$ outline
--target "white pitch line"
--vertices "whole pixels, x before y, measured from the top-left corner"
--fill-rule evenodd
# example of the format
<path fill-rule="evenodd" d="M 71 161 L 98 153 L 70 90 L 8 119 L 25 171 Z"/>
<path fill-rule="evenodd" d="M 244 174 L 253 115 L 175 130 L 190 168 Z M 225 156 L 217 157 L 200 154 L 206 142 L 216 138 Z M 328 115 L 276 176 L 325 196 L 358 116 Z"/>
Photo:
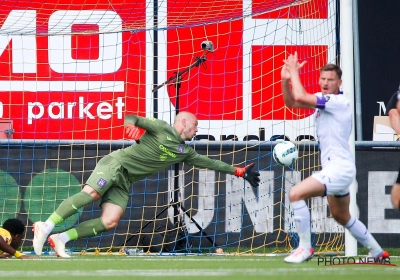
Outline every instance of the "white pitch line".
<path fill-rule="evenodd" d="M 78 270 L 74 271 L 66 270 L 30 271 L 28 274 L 27 271 L 2 271 L 1 273 L 2 277 L 17 277 L 23 275 L 26 277 L 45 277 L 66 276 L 77 277 L 94 276 L 99 277 L 122 276 L 130 276 L 135 275 L 136 277 L 140 276 L 167 277 L 175 276 L 179 277 L 186 276 L 235 276 L 239 275 L 248 276 L 271 276 L 296 275 L 301 272 L 306 272 L 321 276 L 334 274 L 337 275 L 359 275 L 360 272 L 372 271 L 376 271 L 376 268 L 371 267 L 365 268 L 367 267 L 354 268 L 350 270 L 346 270 L 335 267 L 315 268 L 297 268 L 292 266 L 290 269 L 286 268 L 244 269 L 181 269 L 138 270 L 96 270 L 90 271 Z M 400 268 L 396 267 L 388 267 L 380 270 L 381 275 L 385 275 L 385 272 L 398 273 L 400 272 Z"/>

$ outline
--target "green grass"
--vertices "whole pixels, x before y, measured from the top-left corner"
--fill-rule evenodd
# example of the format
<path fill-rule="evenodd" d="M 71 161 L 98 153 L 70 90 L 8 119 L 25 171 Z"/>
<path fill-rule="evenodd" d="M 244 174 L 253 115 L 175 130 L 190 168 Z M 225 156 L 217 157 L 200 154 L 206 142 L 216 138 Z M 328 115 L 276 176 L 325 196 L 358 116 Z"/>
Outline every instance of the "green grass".
<path fill-rule="evenodd" d="M 124 256 L 113 255 L 73 255 L 72 259 L 59 259 L 52 255 L 30 260 L 6 259 L 0 259 L 0 271 L 1 278 L 29 279 L 34 278 L 57 279 L 69 279 L 73 278 L 86 279 L 102 278 L 107 277 L 114 280 L 119 279 L 201 279 L 243 279 L 247 280 L 256 279 L 293 279 L 297 280 L 306 279 L 338 279 L 342 280 L 351 279 L 375 280 L 380 279 L 396 279 L 400 272 L 400 258 L 392 257 L 390 262 L 398 266 L 388 266 L 367 264 L 330 266 L 318 265 L 318 260 L 315 256 L 311 261 L 299 264 L 285 264 L 282 257 L 252 256 L 236 256 L 232 255 L 226 256 L 213 255 L 207 256 Z"/>

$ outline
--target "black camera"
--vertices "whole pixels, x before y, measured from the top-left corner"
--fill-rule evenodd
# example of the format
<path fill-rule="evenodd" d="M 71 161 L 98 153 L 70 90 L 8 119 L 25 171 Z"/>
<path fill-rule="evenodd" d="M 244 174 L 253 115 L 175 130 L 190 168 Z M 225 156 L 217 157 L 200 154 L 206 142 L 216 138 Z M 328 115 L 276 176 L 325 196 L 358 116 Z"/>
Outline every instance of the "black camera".
<path fill-rule="evenodd" d="M 209 50 L 207 51 L 213 52 L 214 50 L 214 46 L 212 42 L 210 41 L 203 41 L 201 44 L 201 48 L 204 50 Z"/>

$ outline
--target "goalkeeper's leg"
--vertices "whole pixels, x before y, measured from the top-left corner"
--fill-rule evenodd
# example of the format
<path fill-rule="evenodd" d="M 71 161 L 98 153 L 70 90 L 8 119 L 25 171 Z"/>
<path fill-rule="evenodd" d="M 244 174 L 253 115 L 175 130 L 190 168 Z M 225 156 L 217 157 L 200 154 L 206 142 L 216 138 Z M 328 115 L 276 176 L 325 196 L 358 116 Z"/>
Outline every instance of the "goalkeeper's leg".
<path fill-rule="evenodd" d="M 67 258 L 71 257 L 65 253 L 65 244 L 69 241 L 87 237 L 91 237 L 99 234 L 110 229 L 115 228 L 118 224 L 119 220 L 125 210 L 119 205 L 111 203 L 102 203 L 102 215 L 100 218 L 94 219 L 80 223 L 77 227 L 68 230 L 59 234 L 54 234 L 49 237 L 49 242 L 51 246 L 59 257 Z"/>
<path fill-rule="evenodd" d="M 34 235 L 33 244 L 34 250 L 37 255 L 41 255 L 43 246 L 48 236 L 55 226 L 74 214 L 77 213 L 78 209 L 89 204 L 98 199 L 101 196 L 93 189 L 90 186 L 86 185 L 82 191 L 64 200 L 59 206 L 53 214 L 44 222 L 36 222 L 34 225 Z"/>

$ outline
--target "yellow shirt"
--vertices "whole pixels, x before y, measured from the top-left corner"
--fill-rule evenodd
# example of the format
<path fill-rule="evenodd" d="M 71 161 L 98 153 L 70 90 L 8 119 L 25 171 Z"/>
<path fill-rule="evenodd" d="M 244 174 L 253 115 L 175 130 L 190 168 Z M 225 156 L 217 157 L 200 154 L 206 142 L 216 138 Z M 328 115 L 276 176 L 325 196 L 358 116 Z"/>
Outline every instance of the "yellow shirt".
<path fill-rule="evenodd" d="M 8 245 L 10 245 L 12 240 L 12 238 L 10 232 L 2 228 L 0 228 L 0 235 Z M 1 254 L 4 252 L 0 250 L 0 254 Z"/>

